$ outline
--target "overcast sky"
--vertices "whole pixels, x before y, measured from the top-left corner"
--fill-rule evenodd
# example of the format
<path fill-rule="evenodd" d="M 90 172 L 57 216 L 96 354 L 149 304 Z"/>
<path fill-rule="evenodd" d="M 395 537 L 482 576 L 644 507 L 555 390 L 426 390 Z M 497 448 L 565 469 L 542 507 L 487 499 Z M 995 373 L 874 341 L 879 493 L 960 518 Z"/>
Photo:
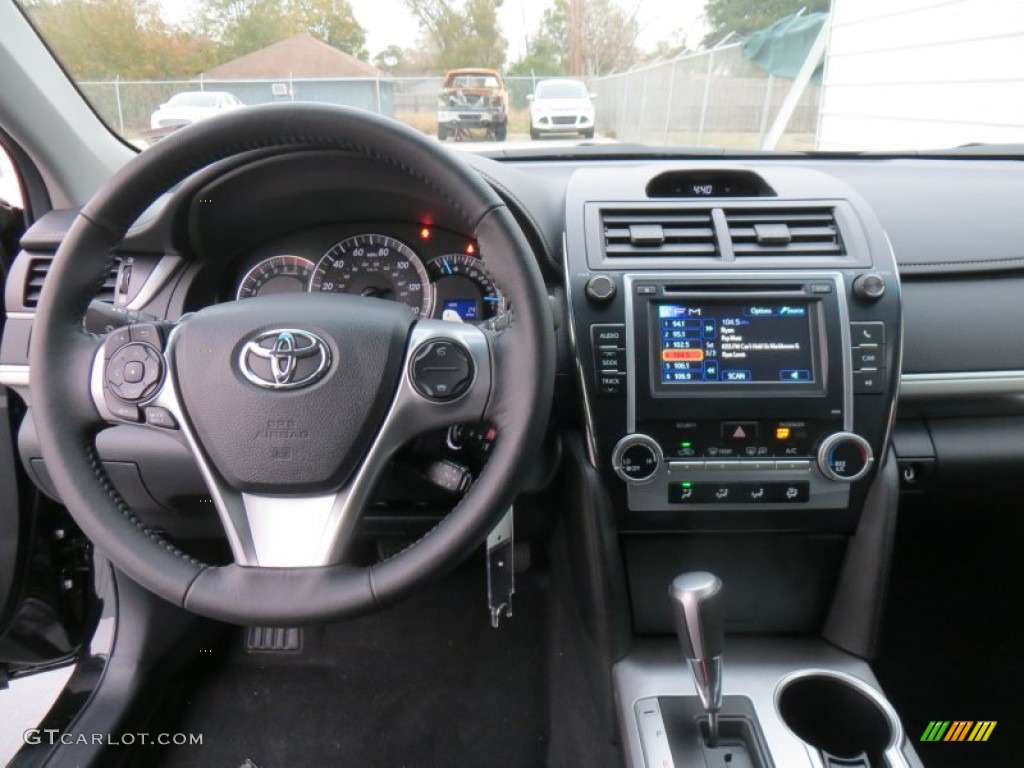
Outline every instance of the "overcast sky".
<path fill-rule="evenodd" d="M 627 11 L 636 13 L 640 28 L 639 46 L 647 51 L 663 40 L 681 37 L 695 47 L 703 35 L 702 17 L 705 0 L 615 0 Z M 416 45 L 420 28 L 401 0 L 352 0 L 357 19 L 367 31 L 367 44 L 371 57 L 392 43 L 406 48 Z M 544 11 L 552 4 L 552 0 L 504 0 L 499 16 L 503 32 L 509 43 L 508 62 L 521 58 L 526 34 L 533 34 Z M 193 12 L 198 0 L 159 0 L 165 16 L 171 22 L 181 21 Z"/>

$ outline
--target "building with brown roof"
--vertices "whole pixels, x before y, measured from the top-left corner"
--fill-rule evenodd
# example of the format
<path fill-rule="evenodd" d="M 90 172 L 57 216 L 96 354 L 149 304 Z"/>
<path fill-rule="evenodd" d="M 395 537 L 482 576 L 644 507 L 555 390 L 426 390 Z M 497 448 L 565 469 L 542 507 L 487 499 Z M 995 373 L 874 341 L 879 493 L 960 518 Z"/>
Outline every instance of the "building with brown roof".
<path fill-rule="evenodd" d="M 355 77 L 380 77 L 379 71 L 370 64 L 327 44 L 307 33 L 300 33 L 291 37 L 217 66 L 203 74 L 204 79 L 232 80 L 241 79 L 277 79 L 290 76 L 294 78 Z"/>

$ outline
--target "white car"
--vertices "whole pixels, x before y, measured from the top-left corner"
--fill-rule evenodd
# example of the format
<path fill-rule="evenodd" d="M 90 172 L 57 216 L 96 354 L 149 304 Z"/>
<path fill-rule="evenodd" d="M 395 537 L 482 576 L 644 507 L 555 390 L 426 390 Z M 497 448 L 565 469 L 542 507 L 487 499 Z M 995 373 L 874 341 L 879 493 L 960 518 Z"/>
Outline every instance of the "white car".
<path fill-rule="evenodd" d="M 594 128 L 595 112 L 592 100 L 595 95 L 589 92 L 585 84 L 579 80 L 561 79 L 542 80 L 536 87 L 535 92 L 528 97 L 530 103 L 530 134 L 532 139 L 538 139 L 544 133 L 579 133 L 585 138 L 594 138 Z"/>
<path fill-rule="evenodd" d="M 231 93 L 221 91 L 189 91 L 176 94 L 160 106 L 151 114 L 151 128 L 155 129 L 180 127 L 191 124 L 218 114 L 240 108 L 245 105 Z"/>

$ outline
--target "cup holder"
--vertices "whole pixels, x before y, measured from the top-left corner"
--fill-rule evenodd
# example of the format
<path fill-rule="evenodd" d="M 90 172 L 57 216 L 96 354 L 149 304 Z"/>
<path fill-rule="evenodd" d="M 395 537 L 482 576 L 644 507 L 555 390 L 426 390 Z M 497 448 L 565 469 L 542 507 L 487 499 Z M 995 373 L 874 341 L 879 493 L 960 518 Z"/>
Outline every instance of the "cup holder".
<path fill-rule="evenodd" d="M 776 696 L 776 706 L 783 721 L 800 739 L 822 752 L 826 765 L 872 768 L 903 768 L 906 764 L 900 749 L 903 739 L 903 731 L 895 712 L 881 694 L 861 680 L 849 675 L 823 670 L 810 670 L 792 675 L 780 682 Z"/>

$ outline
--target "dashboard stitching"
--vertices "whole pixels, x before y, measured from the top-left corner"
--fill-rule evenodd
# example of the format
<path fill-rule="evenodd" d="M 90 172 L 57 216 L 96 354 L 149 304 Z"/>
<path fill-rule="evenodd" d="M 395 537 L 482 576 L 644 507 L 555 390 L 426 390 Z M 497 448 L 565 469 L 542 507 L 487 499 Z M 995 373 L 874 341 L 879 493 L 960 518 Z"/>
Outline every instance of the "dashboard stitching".
<path fill-rule="evenodd" d="M 1002 263 L 1015 263 L 1024 264 L 1024 257 L 1012 257 L 1010 258 L 962 260 L 950 261 L 914 262 L 900 262 L 899 267 L 930 266 L 972 265 L 980 265 Z"/>

